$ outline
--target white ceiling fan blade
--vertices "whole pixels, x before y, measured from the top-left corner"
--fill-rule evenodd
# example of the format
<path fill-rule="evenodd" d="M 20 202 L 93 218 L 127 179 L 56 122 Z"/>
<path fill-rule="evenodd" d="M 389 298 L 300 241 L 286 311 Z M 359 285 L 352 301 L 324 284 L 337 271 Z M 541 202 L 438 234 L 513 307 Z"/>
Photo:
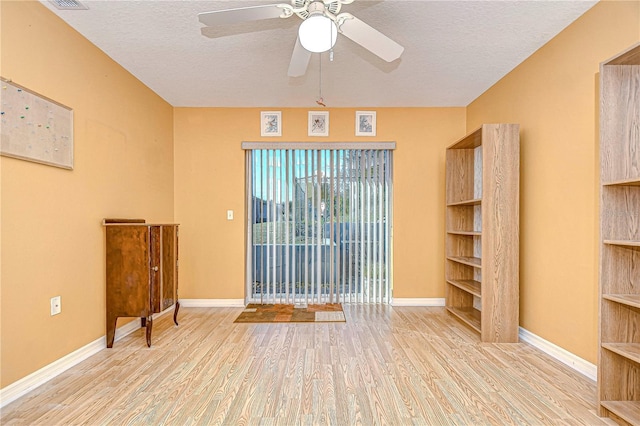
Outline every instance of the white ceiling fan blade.
<path fill-rule="evenodd" d="M 289 68 L 288 73 L 288 77 L 298 77 L 303 76 L 306 72 L 312 53 L 303 48 L 300 41 L 298 37 L 293 51 Z"/>
<path fill-rule="evenodd" d="M 198 14 L 199 21 L 208 26 L 228 25 L 237 23 L 267 19 L 277 18 L 284 14 L 284 8 L 279 5 L 272 4 L 270 5 L 264 5 L 222 10 L 216 11 L 206 12 Z"/>
<path fill-rule="evenodd" d="M 341 33 L 350 39 L 386 61 L 391 62 L 399 58 L 404 50 L 402 46 L 354 16 L 345 13 L 338 16 L 339 21 L 344 15 L 344 20 L 339 28 Z"/>

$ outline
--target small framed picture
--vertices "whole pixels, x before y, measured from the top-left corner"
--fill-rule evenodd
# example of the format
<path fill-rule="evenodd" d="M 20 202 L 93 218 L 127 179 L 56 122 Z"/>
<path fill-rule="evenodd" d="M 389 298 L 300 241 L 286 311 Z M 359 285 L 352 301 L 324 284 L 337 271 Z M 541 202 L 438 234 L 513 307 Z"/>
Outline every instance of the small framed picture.
<path fill-rule="evenodd" d="M 329 111 L 309 111 L 308 116 L 308 136 L 329 136 Z"/>
<path fill-rule="evenodd" d="M 282 136 L 282 126 L 281 111 L 261 111 L 261 136 L 265 137 L 274 136 Z"/>
<path fill-rule="evenodd" d="M 376 136 L 376 111 L 356 111 L 355 130 L 356 136 Z"/>

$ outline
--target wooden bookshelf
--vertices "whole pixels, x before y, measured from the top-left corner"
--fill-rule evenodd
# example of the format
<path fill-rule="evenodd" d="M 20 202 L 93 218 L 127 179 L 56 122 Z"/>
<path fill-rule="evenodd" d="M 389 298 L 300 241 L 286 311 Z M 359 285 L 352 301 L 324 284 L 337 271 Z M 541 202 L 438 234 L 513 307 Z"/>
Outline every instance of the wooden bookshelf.
<path fill-rule="evenodd" d="M 446 149 L 446 265 L 445 270 L 446 305 L 449 312 L 480 333 L 482 342 L 518 342 L 519 317 L 519 126 L 515 124 L 485 124 Z"/>
<path fill-rule="evenodd" d="M 598 411 L 601 416 L 607 416 L 633 424 L 640 424 L 640 308 L 640 193 L 640 137 L 636 129 L 640 126 L 640 44 L 600 65 L 600 253 L 599 304 Z"/>

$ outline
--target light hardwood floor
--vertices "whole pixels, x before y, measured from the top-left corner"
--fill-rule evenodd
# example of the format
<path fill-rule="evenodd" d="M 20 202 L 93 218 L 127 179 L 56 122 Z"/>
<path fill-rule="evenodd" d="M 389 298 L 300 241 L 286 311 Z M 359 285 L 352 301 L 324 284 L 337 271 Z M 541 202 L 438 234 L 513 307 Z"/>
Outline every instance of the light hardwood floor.
<path fill-rule="evenodd" d="M 241 308 L 182 308 L 179 316 L 180 327 L 173 326 L 171 314 L 154 321 L 153 346 L 147 349 L 142 331 L 137 331 L 5 407 L 0 418 L 2 425 L 129 425 L 248 424 L 421 425 L 548 424 L 587 425 L 614 424 L 595 415 L 596 384 L 527 344 L 480 344 L 478 335 L 454 319 L 441 308 L 431 308 L 345 305 L 346 323 L 290 324 L 233 324 Z"/>

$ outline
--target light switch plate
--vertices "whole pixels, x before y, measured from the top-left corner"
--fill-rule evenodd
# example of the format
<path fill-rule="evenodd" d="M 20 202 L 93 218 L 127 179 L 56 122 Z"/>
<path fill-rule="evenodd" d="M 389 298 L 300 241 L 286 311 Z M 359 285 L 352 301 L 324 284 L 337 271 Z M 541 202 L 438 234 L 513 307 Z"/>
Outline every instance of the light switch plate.
<path fill-rule="evenodd" d="M 227 220 L 233 220 L 233 214 L 234 214 L 233 210 L 227 210 Z"/>

